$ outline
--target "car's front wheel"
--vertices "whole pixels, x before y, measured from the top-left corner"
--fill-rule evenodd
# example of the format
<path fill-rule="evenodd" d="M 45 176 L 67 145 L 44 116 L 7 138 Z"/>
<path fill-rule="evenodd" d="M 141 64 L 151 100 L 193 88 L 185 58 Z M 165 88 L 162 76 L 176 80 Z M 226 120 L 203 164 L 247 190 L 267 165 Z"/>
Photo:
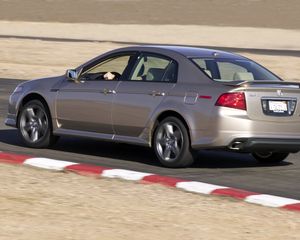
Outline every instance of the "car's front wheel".
<path fill-rule="evenodd" d="M 173 168 L 180 167 L 186 167 L 192 164 L 194 160 L 191 148 L 190 147 L 190 142 L 188 132 L 186 128 L 182 122 L 178 118 L 174 117 L 168 117 L 161 121 L 158 125 L 156 129 L 154 134 L 153 145 L 156 155 L 159 160 L 164 166 Z"/>
<path fill-rule="evenodd" d="M 258 162 L 265 163 L 278 163 L 284 160 L 288 157 L 289 153 L 275 152 L 269 152 L 265 151 L 267 152 L 253 152 L 252 155 Z"/>
<path fill-rule="evenodd" d="M 50 115 L 48 111 L 41 101 L 37 100 L 32 100 L 25 104 L 22 108 L 19 115 L 18 120 L 18 129 L 21 136 L 23 142 L 28 146 L 34 148 L 42 148 L 47 147 L 55 143 L 58 137 L 52 135 L 52 128 Z"/>

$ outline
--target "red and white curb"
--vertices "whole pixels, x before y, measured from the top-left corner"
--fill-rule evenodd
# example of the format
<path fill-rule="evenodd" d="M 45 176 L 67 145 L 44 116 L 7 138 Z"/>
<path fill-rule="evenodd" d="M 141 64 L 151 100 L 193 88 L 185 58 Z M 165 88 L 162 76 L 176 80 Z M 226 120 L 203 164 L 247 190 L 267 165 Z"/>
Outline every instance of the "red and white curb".
<path fill-rule="evenodd" d="M 69 171 L 84 175 L 91 175 L 109 178 L 116 178 L 125 180 L 136 181 L 144 183 L 154 183 L 176 188 L 189 192 L 211 195 L 225 196 L 243 200 L 247 202 L 270 207 L 282 208 L 296 211 L 300 211 L 300 200 L 298 200 L 270 195 L 251 192 L 233 188 L 205 183 L 201 182 L 191 181 L 148 173 L 134 171 L 121 169 L 112 169 L 94 165 L 77 163 L 73 162 L 57 160 L 46 158 L 37 158 L 29 156 L 0 152 L 0 162 L 13 164 L 26 165 L 49 170 L 60 171 Z"/>

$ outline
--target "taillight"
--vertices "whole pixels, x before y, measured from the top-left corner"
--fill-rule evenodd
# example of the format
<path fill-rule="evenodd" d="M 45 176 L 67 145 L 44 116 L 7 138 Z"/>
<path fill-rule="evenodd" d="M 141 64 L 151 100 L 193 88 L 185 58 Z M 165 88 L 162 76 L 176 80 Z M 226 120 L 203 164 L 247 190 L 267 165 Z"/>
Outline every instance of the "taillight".
<path fill-rule="evenodd" d="M 225 93 L 220 96 L 217 101 L 215 105 L 218 106 L 220 106 L 232 108 L 244 110 L 246 110 L 246 101 L 244 92 L 234 92 L 230 93 Z"/>

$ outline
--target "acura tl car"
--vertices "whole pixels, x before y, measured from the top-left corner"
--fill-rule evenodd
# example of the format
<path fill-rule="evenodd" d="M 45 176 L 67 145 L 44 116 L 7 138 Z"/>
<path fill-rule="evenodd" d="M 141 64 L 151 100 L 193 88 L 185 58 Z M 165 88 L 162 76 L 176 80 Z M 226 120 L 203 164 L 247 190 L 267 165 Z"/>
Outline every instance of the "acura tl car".
<path fill-rule="evenodd" d="M 27 146 L 35 148 L 45 148 L 55 143 L 60 136 L 84 137 L 115 142 L 121 142 L 152 147 L 160 163 L 167 167 L 187 167 L 193 163 L 196 151 L 202 149 L 223 149 L 250 154 L 257 160 L 264 163 L 274 163 L 282 161 L 290 154 L 300 151 L 300 85 L 296 82 L 286 82 L 262 66 L 247 58 L 232 53 L 209 49 L 174 46 L 138 46 L 118 49 L 101 55 L 74 69 L 67 70 L 66 75 L 29 81 L 18 85 L 10 97 L 6 125 L 18 128 L 21 138 Z"/>

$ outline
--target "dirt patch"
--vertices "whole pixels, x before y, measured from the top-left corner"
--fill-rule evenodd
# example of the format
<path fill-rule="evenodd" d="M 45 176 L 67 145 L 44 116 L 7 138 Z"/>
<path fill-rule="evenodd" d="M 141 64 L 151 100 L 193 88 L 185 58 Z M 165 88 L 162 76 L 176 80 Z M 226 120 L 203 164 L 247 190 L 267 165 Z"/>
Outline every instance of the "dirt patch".
<path fill-rule="evenodd" d="M 300 232 L 300 218 L 298 213 L 291 212 L 284 210 L 262 207 L 228 199 L 208 196 L 196 195 L 156 185 L 146 185 L 117 180 L 103 179 L 97 179 L 71 174 L 44 171 L 25 167 L 13 166 L 0 164 L 0 179 L 1 183 L 0 192 L 0 236 L 1 240 L 24 239 L 54 239 L 125 239 L 197 239 L 246 239 L 272 239 L 276 240 L 289 239 L 298 239 Z"/>
<path fill-rule="evenodd" d="M 0 39 L 0 53 L 1 57 L 0 62 L 0 78 L 24 79 L 26 80 L 64 74 L 65 70 L 69 68 L 73 68 L 100 54 L 113 49 L 126 46 L 125 44 L 88 42 L 57 42 L 36 40 L 16 39 Z M 300 70 L 300 57 L 262 55 L 258 54 L 240 53 L 253 59 L 266 67 L 286 80 L 300 80 L 299 74 Z"/>
<path fill-rule="evenodd" d="M 1 37 L 0 42 L 0 77 L 5 78 L 31 79 L 63 74 L 67 68 L 72 68 L 104 52 L 133 43 L 177 44 L 188 45 L 225 47 L 238 50 L 236 52 L 252 58 L 268 68 L 285 80 L 300 80 L 299 74 L 300 70 L 300 57 L 296 57 L 300 48 L 300 32 L 295 30 L 251 28 L 243 28 L 188 25 L 190 26 L 176 25 L 130 25 L 84 24 L 80 23 L 74 24 L 60 23 L 14 22 L 0 21 L 0 33 Z M 246 49 L 267 49 L 265 55 L 251 53 Z M 270 55 L 277 51 L 282 56 Z M 20 38 L 9 38 L 3 36 L 17 36 Z M 22 37 L 32 37 L 33 39 L 22 39 Z M 34 38 L 41 38 L 46 40 L 38 40 Z M 289 55 L 295 49 L 293 56 Z M 62 41 L 54 40 L 58 38 Z"/>
<path fill-rule="evenodd" d="M 53 42 L 34 40 L 8 39 L 2 39 L 0 42 L 0 53 L 1 57 L 0 62 L 0 75 L 2 78 L 23 79 L 25 80 L 51 76 L 61 75 L 65 73 L 66 69 L 75 67 L 100 54 L 123 45 L 108 43 L 87 43 Z"/>
<path fill-rule="evenodd" d="M 85 23 L 67 23 L 8 21 L 0 21 L 0 37 L 10 36 L 29 37 L 33 38 L 52 39 L 69 39 L 74 41 L 82 40 L 134 44 L 138 43 L 149 44 L 169 44 L 218 47 L 228 47 L 234 49 L 254 49 L 289 50 L 298 50 L 298 57 L 300 48 L 300 31 L 296 30 L 244 27 L 233 27 L 197 25 L 150 25 L 128 24 L 107 24 Z"/>

